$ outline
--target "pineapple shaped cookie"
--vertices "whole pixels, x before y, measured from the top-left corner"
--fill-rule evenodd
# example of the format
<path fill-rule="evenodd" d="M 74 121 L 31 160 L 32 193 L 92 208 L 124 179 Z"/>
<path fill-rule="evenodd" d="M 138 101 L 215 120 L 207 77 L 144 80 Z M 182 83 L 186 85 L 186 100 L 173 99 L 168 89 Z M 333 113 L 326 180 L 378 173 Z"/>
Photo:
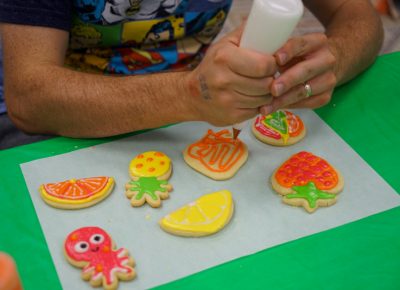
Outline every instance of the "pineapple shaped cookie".
<path fill-rule="evenodd" d="M 129 167 L 129 173 L 132 180 L 125 185 L 126 192 L 125 193 L 127 197 L 131 200 L 131 206 L 136 207 L 142 206 L 146 202 L 153 207 L 161 207 L 161 200 L 169 198 L 169 192 L 172 191 L 172 185 L 167 182 L 172 173 L 172 163 L 169 157 L 162 152 L 154 151 L 148 151 L 137 155 L 134 159 L 131 160 Z"/>

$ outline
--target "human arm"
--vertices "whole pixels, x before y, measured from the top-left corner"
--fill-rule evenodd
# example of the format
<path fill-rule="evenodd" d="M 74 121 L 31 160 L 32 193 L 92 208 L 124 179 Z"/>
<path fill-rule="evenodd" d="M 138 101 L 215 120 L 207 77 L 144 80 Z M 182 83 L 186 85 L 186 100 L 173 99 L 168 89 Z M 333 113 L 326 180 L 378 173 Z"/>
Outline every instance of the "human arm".
<path fill-rule="evenodd" d="M 58 29 L 9 24 L 2 24 L 1 29 L 4 51 L 5 95 L 9 116 L 18 127 L 30 133 L 47 133 L 75 137 L 104 137 L 184 121 L 199 120 L 220 126 L 242 121 L 256 115 L 258 107 L 270 101 L 268 88 L 272 81 L 270 76 L 276 71 L 275 58 L 241 50 L 236 46 L 240 36 L 239 30 L 222 39 L 210 48 L 204 60 L 194 71 L 188 72 L 163 73 L 139 76 L 128 76 L 120 77 L 89 74 L 71 70 L 63 66 L 68 40 L 68 32 Z M 200 74 L 205 79 L 211 99 L 204 99 L 198 82 Z M 225 55 L 235 55 L 235 58 L 226 58 Z M 252 75 L 246 76 L 250 70 Z"/>
<path fill-rule="evenodd" d="M 286 69 L 280 77 L 276 79 L 272 86 L 272 93 L 275 97 L 272 106 L 263 107 L 260 112 L 268 113 L 277 109 L 286 107 L 293 108 L 317 108 L 326 104 L 331 100 L 332 93 L 335 87 L 348 81 L 372 64 L 381 46 L 383 38 L 382 24 L 374 9 L 368 0 L 304 0 L 305 4 L 317 17 L 326 28 L 325 34 L 317 33 L 292 38 L 280 49 L 276 52 L 277 62 Z M 313 89 L 313 96 L 306 99 L 304 83 L 309 83 Z M 279 92 L 278 88 L 280 84 L 284 87 Z"/>

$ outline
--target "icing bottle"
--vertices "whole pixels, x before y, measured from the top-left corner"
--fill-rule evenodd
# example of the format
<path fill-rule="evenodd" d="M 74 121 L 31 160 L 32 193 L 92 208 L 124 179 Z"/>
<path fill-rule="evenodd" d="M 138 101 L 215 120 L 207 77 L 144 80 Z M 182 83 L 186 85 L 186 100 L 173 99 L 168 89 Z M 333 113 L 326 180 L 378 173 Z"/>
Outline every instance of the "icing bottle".
<path fill-rule="evenodd" d="M 254 50 L 263 53 L 272 54 L 284 44 L 288 39 L 301 18 L 303 14 L 304 8 L 301 0 L 254 0 L 248 19 L 241 38 L 240 47 Z M 233 125 L 234 139 L 245 126 L 248 121 Z"/>
<path fill-rule="evenodd" d="M 0 252 L 0 290 L 22 290 L 22 287 L 14 260 L 8 255 L 4 253 Z"/>
<path fill-rule="evenodd" d="M 301 0 L 254 0 L 240 43 L 240 47 L 251 49 L 263 53 L 272 54 L 284 44 L 290 36 L 303 14 L 304 8 Z"/>

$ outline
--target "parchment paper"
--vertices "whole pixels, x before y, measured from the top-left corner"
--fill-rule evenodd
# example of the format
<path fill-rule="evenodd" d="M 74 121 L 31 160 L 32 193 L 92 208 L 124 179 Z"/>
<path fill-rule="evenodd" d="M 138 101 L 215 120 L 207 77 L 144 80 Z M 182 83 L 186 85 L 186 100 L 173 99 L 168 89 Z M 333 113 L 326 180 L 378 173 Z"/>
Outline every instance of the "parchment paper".
<path fill-rule="evenodd" d="M 400 205 L 399 195 L 311 110 L 296 111 L 302 118 L 308 129 L 307 137 L 299 143 L 289 147 L 273 147 L 262 143 L 253 136 L 248 127 L 239 136 L 249 147 L 249 159 L 236 176 L 226 181 L 214 181 L 189 168 L 183 160 L 181 153 L 185 147 L 202 137 L 210 126 L 204 123 L 192 122 L 156 130 L 105 144 L 27 163 L 21 165 L 25 179 L 64 290 L 91 289 L 89 284 L 80 279 L 80 269 L 72 267 L 64 258 L 62 248 L 65 237 L 72 231 L 82 226 L 100 226 L 112 236 L 118 247 L 126 247 L 136 260 L 138 277 L 133 281 L 120 283 L 120 289 L 138 289 L 154 287 L 245 255 L 251 254 L 276 245 L 333 228 Z M 302 150 L 306 150 L 324 158 L 342 172 L 345 179 L 345 187 L 336 205 L 319 209 L 310 215 L 302 208 L 291 207 L 282 203 L 280 197 L 270 188 L 269 179 L 272 172 L 291 155 Z M 235 203 L 235 212 L 230 223 L 220 232 L 212 236 L 200 238 L 189 238 L 177 237 L 166 233 L 159 228 L 158 221 L 161 217 L 204 194 L 228 188 L 232 192 Z M 173 161 L 173 174 L 169 182 L 174 186 L 170 199 L 163 201 L 162 208 L 154 209 L 147 205 L 133 209 L 124 194 L 124 184 L 129 180 L 128 165 L 131 159 L 138 154 L 150 150 L 158 150 L 167 154 Z M 39 184 L 100 175 L 114 176 L 117 184 L 112 194 L 102 202 L 90 208 L 72 211 L 55 209 L 45 204 L 38 194 Z"/>

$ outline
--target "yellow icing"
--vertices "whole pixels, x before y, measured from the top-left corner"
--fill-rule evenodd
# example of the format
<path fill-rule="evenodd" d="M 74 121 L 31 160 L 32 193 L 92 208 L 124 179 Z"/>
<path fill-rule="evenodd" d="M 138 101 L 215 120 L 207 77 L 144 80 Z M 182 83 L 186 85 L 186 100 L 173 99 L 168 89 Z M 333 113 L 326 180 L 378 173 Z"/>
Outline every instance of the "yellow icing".
<path fill-rule="evenodd" d="M 45 200 L 48 200 L 55 203 L 64 204 L 77 205 L 91 202 L 92 201 L 97 199 L 105 194 L 109 192 L 114 185 L 114 180 L 111 176 L 108 181 L 103 190 L 85 199 L 74 200 L 64 199 L 58 198 L 54 196 L 48 194 L 44 187 L 44 185 L 41 185 L 39 189 L 40 193 Z"/>
<path fill-rule="evenodd" d="M 149 151 L 140 154 L 130 161 L 129 169 L 132 176 L 143 177 L 157 177 L 162 176 L 167 173 L 170 169 L 171 161 L 169 157 L 163 153 L 155 151 Z"/>
<path fill-rule="evenodd" d="M 185 236 L 203 236 L 215 233 L 221 230 L 229 221 L 232 215 L 234 205 L 231 194 L 227 189 L 213 193 L 207 194 L 169 214 L 160 220 L 160 226 L 166 231 L 173 234 Z"/>

